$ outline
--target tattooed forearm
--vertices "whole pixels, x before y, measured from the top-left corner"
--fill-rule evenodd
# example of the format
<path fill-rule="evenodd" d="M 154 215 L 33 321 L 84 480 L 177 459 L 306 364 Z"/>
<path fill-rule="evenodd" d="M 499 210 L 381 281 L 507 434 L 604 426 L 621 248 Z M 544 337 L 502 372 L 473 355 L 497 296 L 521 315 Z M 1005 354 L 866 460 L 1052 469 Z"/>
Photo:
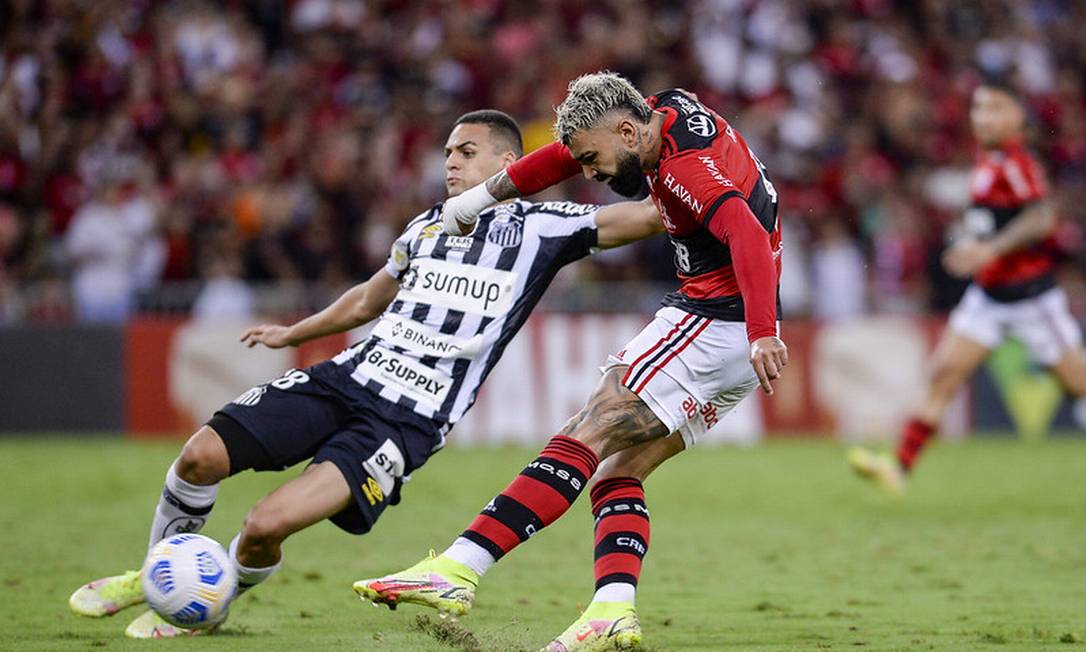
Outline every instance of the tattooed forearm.
<path fill-rule="evenodd" d="M 668 435 L 667 428 L 638 396 L 622 385 L 621 379 L 626 367 L 617 367 L 607 372 L 584 408 L 566 424 L 559 434 L 578 439 L 593 449 L 601 459 L 635 445 Z"/>
<path fill-rule="evenodd" d="M 503 170 L 486 181 L 486 189 L 497 201 L 504 201 L 519 197 L 520 193 L 509 177 L 507 173 Z"/>

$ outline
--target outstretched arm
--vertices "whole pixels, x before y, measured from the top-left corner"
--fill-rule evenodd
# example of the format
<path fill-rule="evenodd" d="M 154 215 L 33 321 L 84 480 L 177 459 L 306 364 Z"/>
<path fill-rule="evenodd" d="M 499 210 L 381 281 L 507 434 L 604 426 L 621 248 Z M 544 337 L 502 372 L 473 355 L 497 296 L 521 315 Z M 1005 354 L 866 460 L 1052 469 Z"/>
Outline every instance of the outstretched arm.
<path fill-rule="evenodd" d="M 486 181 L 445 202 L 442 215 L 445 233 L 464 235 L 472 231 L 479 213 L 497 203 L 522 196 L 534 194 L 575 175 L 579 172 L 580 166 L 563 144 L 554 142 L 522 158 Z"/>
<path fill-rule="evenodd" d="M 399 289 L 399 281 L 383 268 L 377 272 L 368 280 L 349 289 L 328 307 L 290 326 L 263 324 L 249 328 L 240 339 L 250 348 L 260 343 L 270 348 L 281 348 L 287 346 L 296 346 L 304 342 L 334 333 L 343 332 L 362 325 L 374 319 L 384 311 L 394 298 Z"/>
<path fill-rule="evenodd" d="M 603 207 L 596 213 L 597 238 L 598 246 L 604 249 L 616 247 L 650 237 L 664 230 L 661 218 L 657 209 L 650 197 L 640 201 L 621 202 Z"/>

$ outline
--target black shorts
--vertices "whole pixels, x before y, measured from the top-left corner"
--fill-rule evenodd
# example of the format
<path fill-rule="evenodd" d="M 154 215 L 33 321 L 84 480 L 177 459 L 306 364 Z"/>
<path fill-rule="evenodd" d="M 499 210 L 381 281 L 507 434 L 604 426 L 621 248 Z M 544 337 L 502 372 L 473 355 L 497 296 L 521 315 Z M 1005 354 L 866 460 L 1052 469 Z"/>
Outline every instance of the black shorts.
<path fill-rule="evenodd" d="M 329 519 L 342 529 L 355 534 L 363 534 L 369 531 L 386 506 L 398 504 L 404 477 L 421 467 L 443 442 L 440 424 L 379 396 L 350 378 L 349 368 L 327 361 L 303 370 L 292 370 L 277 379 L 251 389 L 218 411 L 208 423 L 223 439 L 231 458 L 231 473 L 250 468 L 257 470 L 281 470 L 308 459 L 315 463 L 330 461 L 342 472 L 352 489 L 355 504 Z"/>

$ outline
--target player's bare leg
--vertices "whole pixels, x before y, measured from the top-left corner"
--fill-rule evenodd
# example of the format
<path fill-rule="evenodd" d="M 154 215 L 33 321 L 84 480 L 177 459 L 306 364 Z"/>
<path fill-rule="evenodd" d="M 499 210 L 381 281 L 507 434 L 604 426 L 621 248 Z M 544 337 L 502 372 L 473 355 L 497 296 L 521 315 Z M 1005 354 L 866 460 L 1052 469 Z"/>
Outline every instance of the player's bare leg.
<path fill-rule="evenodd" d="M 187 440 L 179 456 L 175 462 L 178 476 L 189 483 L 196 485 L 211 485 L 220 482 L 228 476 L 230 471 L 230 459 L 225 445 L 219 434 L 209 426 L 205 425 Z"/>
<path fill-rule="evenodd" d="M 322 462 L 308 466 L 301 475 L 284 484 L 259 501 L 246 516 L 241 532 L 231 545 L 235 560 L 245 567 L 253 569 L 266 569 L 278 565 L 282 559 L 281 544 L 291 535 L 336 514 L 351 505 L 352 494 L 346 479 L 333 462 Z M 239 575 L 239 584 L 245 587 L 245 580 Z"/>
<path fill-rule="evenodd" d="M 639 396 L 623 385 L 622 379 L 627 367 L 613 367 L 606 372 L 585 407 L 559 431 L 559 435 L 580 441 L 591 450 L 602 461 L 618 452 L 668 435 L 667 428 Z"/>
<path fill-rule="evenodd" d="M 1050 369 L 1060 382 L 1068 394 L 1078 398 L 1086 398 L 1086 350 L 1079 346 L 1066 351 L 1055 365 Z"/>
<path fill-rule="evenodd" d="M 635 606 L 636 585 L 640 575 L 641 566 L 649 545 L 649 514 L 644 499 L 643 480 L 661 464 L 685 449 L 681 435 L 673 434 L 668 437 L 646 442 L 619 452 L 603 461 L 598 469 L 591 493 L 595 540 L 594 553 L 595 593 L 591 603 L 573 623 L 546 647 L 549 652 L 566 652 L 601 649 L 633 649 L 641 644 L 641 629 Z"/>
<path fill-rule="evenodd" d="M 226 448 L 220 436 L 210 427 L 202 426 L 186 443 L 167 473 L 165 484 L 154 515 L 149 540 L 149 546 L 168 536 L 181 532 L 197 532 L 203 527 L 214 503 L 219 483 L 229 475 L 230 463 Z M 69 605 L 76 614 L 92 617 L 108 616 L 126 608 L 144 602 L 137 569 L 122 574 L 100 578 L 82 586 L 70 596 Z"/>
<path fill-rule="evenodd" d="M 964 384 L 991 353 L 990 349 L 948 328 L 942 336 L 931 361 L 931 369 L 928 387 L 921 405 L 914 415 L 920 421 L 935 426 L 940 422 L 950 403 Z"/>
<path fill-rule="evenodd" d="M 931 371 L 924 397 L 918 409 L 903 428 L 894 457 L 860 448 L 849 449 L 847 457 L 849 464 L 861 476 L 871 480 L 888 493 L 896 496 L 904 490 L 906 476 L 913 466 L 919 453 L 934 435 L 949 405 L 963 385 L 990 354 L 990 349 L 948 328 L 942 336 L 931 361 Z"/>
<path fill-rule="evenodd" d="M 401 603 L 412 603 L 437 609 L 442 614 L 463 615 L 471 608 L 479 579 L 495 561 L 564 514 L 587 485 L 599 465 L 599 460 L 631 447 L 664 437 L 668 430 L 642 400 L 623 385 L 621 380 L 627 367 L 619 366 L 606 372 L 586 405 L 547 445 L 536 459 L 530 463 L 504 491 L 492 500 L 454 543 L 441 555 L 425 559 L 409 569 L 383 577 L 356 581 L 353 588 L 364 600 L 394 606 Z"/>
<path fill-rule="evenodd" d="M 331 461 L 310 465 L 299 477 L 291 480 L 262 499 L 251 509 L 244 522 L 241 532 L 230 544 L 229 553 L 237 570 L 239 595 L 268 579 L 279 568 L 282 556 L 281 545 L 290 535 L 339 512 L 351 504 L 352 496 L 346 478 Z M 152 612 L 148 611 L 130 623 L 125 634 L 132 638 L 167 638 L 195 634 L 194 630 L 187 630 L 171 625 Z"/>

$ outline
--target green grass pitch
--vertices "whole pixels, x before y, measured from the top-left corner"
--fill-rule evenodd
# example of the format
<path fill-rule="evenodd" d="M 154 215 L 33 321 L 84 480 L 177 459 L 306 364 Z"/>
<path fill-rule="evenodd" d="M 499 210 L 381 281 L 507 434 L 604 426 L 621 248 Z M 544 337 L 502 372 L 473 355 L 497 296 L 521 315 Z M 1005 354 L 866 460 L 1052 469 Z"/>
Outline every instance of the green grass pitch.
<path fill-rule="evenodd" d="M 646 644 L 652 650 L 969 650 L 1086 650 L 1086 440 L 1061 438 L 1034 445 L 1004 439 L 935 446 L 924 459 L 907 498 L 895 503 L 849 475 L 839 446 L 823 441 L 782 441 L 751 449 L 711 448 L 689 451 L 666 465 L 646 484 L 654 531 L 638 598 Z M 137 444 L 116 439 L 0 439 L 0 591 L 0 649 L 215 650 L 536 650 L 567 625 L 591 596 L 591 519 L 585 497 L 559 522 L 510 555 L 484 579 L 474 611 L 453 629 L 409 606 L 393 612 L 360 604 L 349 587 L 353 580 L 395 570 L 417 561 L 430 547 L 441 549 L 533 455 L 525 449 L 449 449 L 436 456 L 405 488 L 403 504 L 388 511 L 371 535 L 353 538 L 325 522 L 286 542 L 284 570 L 234 605 L 231 618 L 218 636 L 171 641 L 126 641 L 122 631 L 136 608 L 107 619 L 83 619 L 68 612 L 67 596 L 82 582 L 139 565 L 145 547 L 147 526 L 165 470 L 179 444 Z M 297 469 L 281 474 L 244 474 L 225 483 L 206 533 L 227 543 L 253 501 L 296 473 Z"/>

